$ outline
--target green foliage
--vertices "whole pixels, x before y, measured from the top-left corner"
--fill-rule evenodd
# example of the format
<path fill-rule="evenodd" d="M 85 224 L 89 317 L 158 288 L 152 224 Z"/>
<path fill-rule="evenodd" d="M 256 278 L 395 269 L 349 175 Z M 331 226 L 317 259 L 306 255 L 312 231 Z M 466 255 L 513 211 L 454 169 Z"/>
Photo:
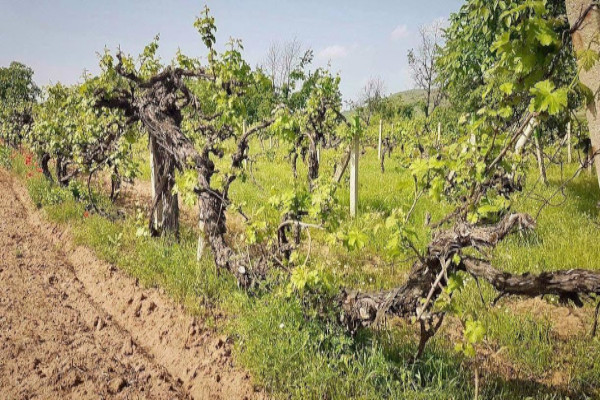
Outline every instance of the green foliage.
<path fill-rule="evenodd" d="M 292 272 L 287 292 L 288 297 L 296 293 L 303 297 L 306 293 L 316 296 L 332 297 L 333 295 L 337 294 L 336 287 L 333 282 L 333 278 L 330 273 L 331 272 L 321 266 L 314 268 L 309 267 L 306 265 L 302 265 L 295 268 Z"/>
<path fill-rule="evenodd" d="M 417 235 L 407 220 L 407 217 L 403 210 L 399 209 L 393 211 L 391 215 L 385 220 L 385 227 L 391 232 L 387 247 L 388 251 L 393 255 L 403 254 L 407 248 L 414 250 L 416 249 L 414 244 L 417 240 Z"/>
<path fill-rule="evenodd" d="M 352 120 L 349 126 L 340 129 L 342 103 L 341 93 L 339 87 L 341 79 L 339 75 L 333 75 L 328 69 L 318 68 L 307 76 L 303 73 L 295 75 L 297 79 L 292 81 L 292 88 L 301 83 L 300 89 L 290 93 L 289 101 L 284 102 L 288 107 L 288 112 L 280 113 L 280 118 L 271 128 L 273 135 L 277 136 L 288 142 L 291 151 L 304 153 L 309 152 L 316 153 L 318 146 L 336 139 L 339 133 L 348 140 L 352 135 L 359 133 L 360 125 L 358 120 Z"/>
<path fill-rule="evenodd" d="M 357 229 L 353 229 L 346 233 L 338 232 L 338 238 L 342 243 L 345 248 L 349 251 L 357 250 L 361 250 L 365 247 L 368 240 L 368 236 L 363 232 Z"/>
<path fill-rule="evenodd" d="M 13 153 L 11 149 L 8 147 L 0 145 L 0 166 L 4 167 L 4 168 L 8 169 L 12 166 L 12 162 L 11 158 Z"/>
<path fill-rule="evenodd" d="M 566 108 L 568 102 L 567 95 L 568 93 L 566 88 L 555 89 L 555 87 L 553 83 L 547 80 L 536 83 L 536 84 L 530 91 L 535 96 L 532 100 L 530 109 L 533 111 L 542 112 L 547 112 L 551 115 L 555 115 Z"/>
<path fill-rule="evenodd" d="M 597 52 L 590 49 L 584 49 L 576 52 L 576 57 L 581 64 L 582 68 L 586 71 L 589 71 L 600 59 L 600 54 Z"/>
<path fill-rule="evenodd" d="M 26 135 L 26 141 L 41 159 L 44 154 L 82 174 L 86 174 L 108 169 L 112 174 L 132 179 L 137 175 L 137 165 L 131 156 L 132 144 L 137 138 L 138 130 L 125 127 L 123 114 L 115 111 L 101 110 L 96 107 L 93 92 L 96 85 L 96 79 L 89 79 L 84 84 L 68 87 L 58 84 L 46 88 L 44 92 L 44 101 L 34 108 L 35 123 Z"/>
<path fill-rule="evenodd" d="M 38 182 L 33 182 L 29 184 L 29 193 L 33 202 L 36 206 L 40 208 L 44 206 L 55 205 L 62 204 L 66 200 L 67 196 L 67 192 L 63 189 L 50 184 L 49 182 L 42 184 Z M 45 181 L 44 179 L 40 178 L 40 180 Z"/>
<path fill-rule="evenodd" d="M 216 30 L 215 19 L 210 14 L 210 9 L 206 5 L 201 16 L 194 21 L 194 26 L 198 31 L 206 47 L 211 51 L 216 41 L 215 34 Z"/>
<path fill-rule="evenodd" d="M 20 144 L 24 130 L 28 129 L 33 121 L 32 118 L 32 108 L 41 92 L 33 80 L 34 71 L 25 65 L 18 62 L 12 62 L 9 66 L 0 68 L 0 138 L 14 146 Z"/>
<path fill-rule="evenodd" d="M 465 322 L 465 327 L 463 333 L 464 343 L 457 343 L 455 346 L 455 351 L 463 353 L 468 357 L 475 357 L 476 353 L 475 349 L 475 345 L 482 341 L 484 339 L 486 331 L 484 325 L 479 321 L 475 321 L 470 319 Z"/>

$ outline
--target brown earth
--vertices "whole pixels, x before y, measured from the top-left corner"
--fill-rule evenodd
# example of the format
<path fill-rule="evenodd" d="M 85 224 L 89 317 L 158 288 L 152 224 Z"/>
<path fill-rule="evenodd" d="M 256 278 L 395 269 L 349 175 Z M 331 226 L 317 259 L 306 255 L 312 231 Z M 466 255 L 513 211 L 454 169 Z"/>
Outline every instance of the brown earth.
<path fill-rule="evenodd" d="M 0 171 L 0 398 L 68 398 L 245 399 L 264 398 L 264 394 L 254 390 L 248 374 L 233 365 L 230 341 L 205 327 L 157 289 L 143 289 L 131 278 L 96 258 L 89 249 L 71 244 L 68 233 L 45 222 L 31 203 L 25 189 L 6 172 Z"/>

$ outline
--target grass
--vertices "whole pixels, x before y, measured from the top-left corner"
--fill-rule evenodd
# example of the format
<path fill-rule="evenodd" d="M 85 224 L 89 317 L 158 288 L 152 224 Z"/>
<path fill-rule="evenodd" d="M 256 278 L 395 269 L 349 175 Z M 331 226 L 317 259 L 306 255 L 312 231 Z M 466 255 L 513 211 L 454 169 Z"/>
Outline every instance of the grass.
<path fill-rule="evenodd" d="M 226 274 L 218 274 L 209 256 L 199 263 L 195 261 L 195 238 L 193 228 L 184 226 L 178 244 L 169 238 L 155 239 L 136 236 L 137 221 L 133 215 L 113 222 L 94 214 L 84 218 L 84 204 L 73 199 L 72 190 L 53 187 L 39 175 L 27 178 L 28 170 L 21 157 L 8 161 L 2 149 L 0 162 L 25 181 L 34 202 L 44 209 L 49 219 L 69 225 L 77 242 L 89 246 L 102 258 L 116 265 L 148 286 L 160 286 L 192 312 L 211 321 L 217 310 L 228 315 L 225 324 L 217 323 L 214 328 L 225 330 L 236 339 L 236 358 L 273 397 L 288 399 L 401 399 L 470 399 L 474 396 L 472 363 L 452 351 L 457 333 L 456 323 L 449 322 L 429 345 L 423 358 L 417 364 L 409 362 L 417 347 L 414 328 L 396 320 L 379 331 L 365 331 L 352 338 L 333 319 L 315 318 L 296 296 L 286 296 L 285 281 L 276 285 L 270 290 L 251 297 L 237 289 L 233 279 Z M 494 308 L 482 304 L 476 285 L 471 280 L 458 299 L 460 305 L 483 322 L 487 330 L 486 342 L 479 349 L 478 361 L 485 366 L 481 399 L 533 398 L 537 399 L 598 398 L 600 394 L 600 343 L 583 332 L 567 340 L 556 336 L 552 320 L 532 312 L 513 312 L 513 300 L 502 301 Z M 493 263 L 499 268 L 516 273 L 575 268 L 599 269 L 595 261 L 600 259 L 600 243 L 597 239 L 599 218 L 596 202 L 600 195 L 595 177 L 584 173 L 565 186 L 564 192 L 552 200 L 559 205 L 544 208 L 539 215 L 537 232 L 524 236 L 514 235 L 502 243 L 493 253 Z M 412 261 L 382 255 L 387 239 L 384 232 L 370 233 L 365 249 L 351 252 L 327 245 L 325 235 L 317 232 L 313 237 L 317 250 L 314 262 L 323 265 L 348 287 L 370 289 L 390 288 L 402 283 Z M 409 207 L 413 199 L 411 178 L 393 157 L 387 164 L 386 174 L 381 174 L 374 150 L 368 149 L 362 160 L 359 193 L 361 218 L 340 220 L 343 229 L 364 229 L 382 221 L 395 207 Z M 271 160 L 258 159 L 250 179 L 234 183 L 231 196 L 250 214 L 266 204 L 270 195 L 292 189 L 294 182 L 289 166 L 279 150 Z M 516 196 L 512 209 L 536 214 L 541 204 L 528 191 L 548 197 L 559 188 L 562 173 L 557 166 L 549 169 L 550 186 L 535 185 L 535 172 L 531 173 L 523 194 Z M 452 204 L 436 203 L 424 199 L 416 208 L 413 218 L 422 245 L 427 242 L 429 233 L 423 223 L 426 211 L 431 211 L 434 220 L 452 208 Z M 336 153 L 324 150 L 322 174 L 331 174 Z M 496 296 L 489 286 L 482 284 L 482 294 L 488 304 Z M 348 192 L 342 188 L 339 192 L 339 202 L 347 208 Z M 550 385 L 558 375 L 561 379 L 560 389 Z M 586 315 L 591 315 L 593 304 L 585 304 Z M 567 166 L 565 176 L 574 172 L 575 166 Z M 98 197 L 106 208 L 112 207 L 103 197 Z M 306 171 L 299 161 L 299 173 L 304 176 Z M 587 319 L 585 328 L 589 330 L 591 320 Z"/>

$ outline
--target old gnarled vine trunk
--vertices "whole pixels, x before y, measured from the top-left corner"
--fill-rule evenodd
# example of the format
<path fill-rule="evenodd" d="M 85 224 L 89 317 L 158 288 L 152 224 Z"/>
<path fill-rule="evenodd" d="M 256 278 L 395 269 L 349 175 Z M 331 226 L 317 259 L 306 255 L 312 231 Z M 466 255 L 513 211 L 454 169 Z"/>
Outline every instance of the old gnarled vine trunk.
<path fill-rule="evenodd" d="M 319 165 L 320 163 L 318 151 L 318 145 L 314 139 L 309 142 L 308 157 L 307 156 L 308 178 L 309 184 L 311 191 L 314 187 L 315 183 L 319 176 Z"/>
<path fill-rule="evenodd" d="M 149 140 L 151 175 L 152 199 L 152 211 L 150 217 L 150 230 L 153 236 L 158 236 L 168 234 L 178 235 L 179 229 L 179 211 L 178 198 L 177 194 L 173 193 L 173 188 L 175 184 L 175 163 L 171 156 L 161 147 L 157 143 L 155 138 L 150 135 Z"/>
<path fill-rule="evenodd" d="M 479 279 L 487 281 L 501 296 L 518 296 L 533 297 L 543 295 L 557 295 L 562 303 L 571 302 L 578 306 L 583 305 L 580 295 L 600 295 L 600 272 L 580 269 L 545 272 L 538 275 L 526 273 L 522 275 L 511 274 L 494 268 L 489 261 L 462 254 L 463 249 L 474 248 L 480 251 L 486 248 L 493 248 L 508 235 L 516 230 L 529 230 L 535 227 L 534 219 L 525 214 L 513 214 L 505 216 L 498 224 L 487 226 L 476 226 L 463 222 L 458 222 L 453 228 L 436 233 L 421 260 L 416 262 L 410 272 L 406 283 L 398 288 L 376 292 L 344 291 L 339 299 L 343 310 L 342 321 L 351 332 L 376 324 L 386 316 L 391 315 L 403 318 L 416 318 L 421 325 L 421 342 L 419 346 L 419 355 L 427 341 L 439 327 L 443 318 L 443 313 L 433 311 L 433 304 L 447 284 L 447 277 L 459 271 L 464 271 Z M 457 264 L 451 261 L 458 254 L 462 260 Z"/>

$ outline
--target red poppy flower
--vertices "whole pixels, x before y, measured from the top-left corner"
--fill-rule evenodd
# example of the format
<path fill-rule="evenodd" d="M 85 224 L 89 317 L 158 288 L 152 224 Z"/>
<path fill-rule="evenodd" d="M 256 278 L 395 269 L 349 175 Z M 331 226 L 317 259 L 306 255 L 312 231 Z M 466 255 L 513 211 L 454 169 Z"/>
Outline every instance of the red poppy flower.
<path fill-rule="evenodd" d="M 33 173 L 32 172 L 28 172 L 27 174 L 27 178 L 31 178 L 33 175 Z"/>
<path fill-rule="evenodd" d="M 42 173 L 44 171 L 42 169 L 38 167 L 36 171 L 39 173 Z"/>
<path fill-rule="evenodd" d="M 89 212 L 87 211 L 86 210 L 83 214 L 84 219 L 85 218 L 88 218 L 89 216 Z"/>

